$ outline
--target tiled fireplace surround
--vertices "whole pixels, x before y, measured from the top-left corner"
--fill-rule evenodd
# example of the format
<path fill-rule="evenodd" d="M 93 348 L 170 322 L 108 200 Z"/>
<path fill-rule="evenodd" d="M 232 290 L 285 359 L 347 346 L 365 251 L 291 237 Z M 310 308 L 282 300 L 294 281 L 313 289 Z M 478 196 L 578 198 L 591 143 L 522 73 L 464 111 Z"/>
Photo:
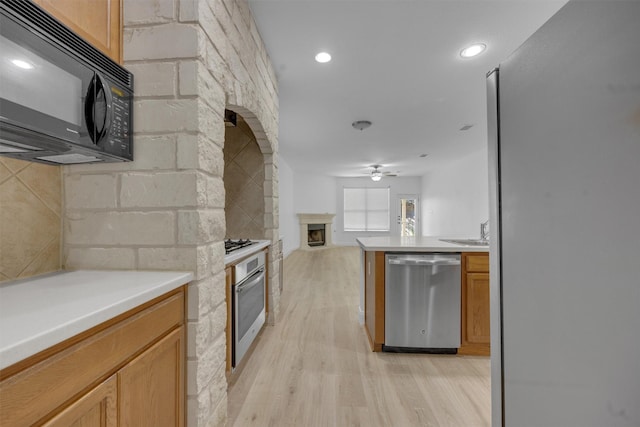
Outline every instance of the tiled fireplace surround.
<path fill-rule="evenodd" d="M 278 241 L 277 143 L 278 107 L 276 78 L 246 0 L 124 0 L 124 65 L 135 74 L 136 98 L 134 103 L 135 161 L 131 163 L 62 167 L 35 166 L 17 161 L 0 161 L 0 227 L 0 250 L 4 263 L 15 239 L 5 239 L 5 234 L 13 230 L 29 230 L 18 239 L 21 252 L 31 257 L 20 265 L 10 262 L 3 270 L 0 280 L 39 274 L 60 268 L 117 269 L 164 269 L 193 271 L 196 279 L 189 286 L 188 311 L 187 426 L 223 426 L 226 422 L 225 334 L 226 312 L 224 286 L 225 191 L 223 183 L 225 130 L 223 116 L 225 107 L 239 113 L 247 122 L 263 155 L 264 185 L 264 238 Z M 270 248 L 269 270 L 271 283 L 278 283 L 279 270 L 277 248 L 276 244 Z M 279 288 L 273 285 L 270 301 L 276 320 L 279 303 Z M 38 215 L 20 215 L 25 206 L 38 206 Z"/>

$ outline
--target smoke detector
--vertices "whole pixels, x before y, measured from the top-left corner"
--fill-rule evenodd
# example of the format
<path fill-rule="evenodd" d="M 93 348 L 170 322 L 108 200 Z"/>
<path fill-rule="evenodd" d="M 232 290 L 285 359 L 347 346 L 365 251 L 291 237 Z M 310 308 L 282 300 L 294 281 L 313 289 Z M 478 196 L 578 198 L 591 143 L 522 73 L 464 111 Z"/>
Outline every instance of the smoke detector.
<path fill-rule="evenodd" d="M 358 120 L 360 121 L 355 121 L 352 123 L 352 127 L 356 129 L 361 131 L 371 126 L 372 124 L 372 122 L 367 120 Z"/>

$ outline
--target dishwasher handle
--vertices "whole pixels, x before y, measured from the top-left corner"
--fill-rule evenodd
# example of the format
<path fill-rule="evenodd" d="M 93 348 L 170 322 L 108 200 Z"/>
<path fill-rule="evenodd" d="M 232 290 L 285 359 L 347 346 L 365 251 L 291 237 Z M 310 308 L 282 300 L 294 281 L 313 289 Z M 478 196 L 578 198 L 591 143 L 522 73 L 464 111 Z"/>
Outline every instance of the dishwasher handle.
<path fill-rule="evenodd" d="M 451 258 L 453 259 L 428 259 L 406 258 L 392 258 L 388 259 L 388 265 L 415 265 L 436 266 L 440 265 L 455 266 L 461 264 L 459 259 Z"/>

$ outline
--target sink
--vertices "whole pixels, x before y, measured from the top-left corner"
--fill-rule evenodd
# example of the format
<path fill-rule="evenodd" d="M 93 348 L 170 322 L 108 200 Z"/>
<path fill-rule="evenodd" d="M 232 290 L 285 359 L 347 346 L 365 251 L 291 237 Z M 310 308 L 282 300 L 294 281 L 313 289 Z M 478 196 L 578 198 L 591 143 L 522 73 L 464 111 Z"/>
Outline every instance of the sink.
<path fill-rule="evenodd" d="M 439 239 L 439 240 L 444 242 L 462 245 L 473 246 L 486 246 L 490 245 L 488 240 L 480 239 Z"/>

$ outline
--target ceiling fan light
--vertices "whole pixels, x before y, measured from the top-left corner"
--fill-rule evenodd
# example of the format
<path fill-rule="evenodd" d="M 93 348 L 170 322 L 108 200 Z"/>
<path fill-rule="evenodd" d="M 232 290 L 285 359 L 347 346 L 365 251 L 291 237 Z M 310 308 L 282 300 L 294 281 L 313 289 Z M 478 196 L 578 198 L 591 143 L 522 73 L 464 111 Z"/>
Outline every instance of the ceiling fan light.
<path fill-rule="evenodd" d="M 371 179 L 374 181 L 380 181 L 382 177 L 382 173 L 380 171 L 376 170 L 374 170 L 371 174 Z"/>

